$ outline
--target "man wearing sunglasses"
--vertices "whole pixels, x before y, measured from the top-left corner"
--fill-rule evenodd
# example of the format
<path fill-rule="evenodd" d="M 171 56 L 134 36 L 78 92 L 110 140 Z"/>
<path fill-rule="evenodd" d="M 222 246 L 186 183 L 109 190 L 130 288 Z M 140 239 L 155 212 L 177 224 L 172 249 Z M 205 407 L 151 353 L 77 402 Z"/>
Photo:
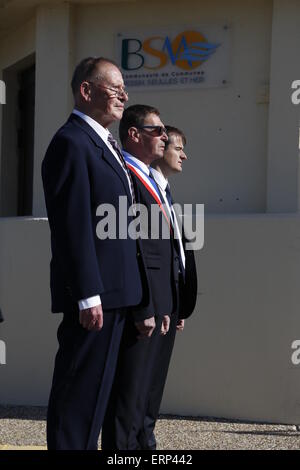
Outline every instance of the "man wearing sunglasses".
<path fill-rule="evenodd" d="M 144 297 L 148 302 L 135 308 L 136 314 L 148 319 L 143 322 L 134 322 L 133 318 L 127 317 L 121 343 L 116 374 L 102 429 L 102 450 L 136 450 L 145 448 L 140 435 L 142 431 L 154 374 L 158 373 L 161 365 L 157 355 L 161 337 L 166 335 L 169 327 L 170 317 L 176 310 L 178 293 L 179 263 L 179 256 L 175 245 L 171 219 L 163 203 L 162 196 L 150 172 L 150 166 L 156 159 L 162 159 L 168 137 L 157 109 L 146 105 L 134 105 L 126 109 L 120 123 L 119 132 L 125 158 L 133 179 L 137 201 L 147 207 L 147 223 L 141 218 L 140 227 L 141 238 L 140 243 L 143 262 L 146 267 L 146 272 L 148 291 Z M 152 209 L 156 209 L 159 217 L 151 217 Z M 145 337 L 145 327 L 149 328 Z"/>
<path fill-rule="evenodd" d="M 101 217 L 97 216 L 97 208 L 102 203 L 111 204 L 118 212 L 120 195 L 131 205 L 135 200 L 132 179 L 116 141 L 107 129 L 112 123 L 121 119 L 125 104 L 128 99 L 121 72 L 115 64 L 106 58 L 85 58 L 76 68 L 71 82 L 75 103 L 73 112 L 66 123 L 56 134 L 49 145 L 42 167 L 42 173 L 48 217 L 51 231 L 51 245 L 52 249 L 51 272 L 52 311 L 56 313 L 63 312 L 63 320 L 59 327 L 58 334 L 59 349 L 56 357 L 54 374 L 48 409 L 47 426 L 48 450 L 96 450 L 99 435 L 114 375 L 125 318 L 129 313 L 134 318 L 134 312 L 127 312 L 130 306 L 139 304 L 142 299 L 142 286 L 136 241 L 129 238 L 101 239 L 96 236 L 96 227 Z M 137 319 L 141 323 L 142 334 L 148 331 L 147 326 L 142 324 L 145 317 L 139 315 Z M 130 225 L 130 217 L 124 223 Z"/>
<path fill-rule="evenodd" d="M 197 275 L 194 254 L 193 250 L 185 250 L 185 232 L 184 225 L 181 233 L 178 216 L 173 207 L 169 178 L 174 175 L 182 173 L 183 169 L 182 166 L 187 157 L 184 151 L 186 143 L 186 138 L 184 134 L 180 129 L 170 126 L 166 126 L 168 138 L 165 149 L 163 158 L 155 161 L 152 164 L 151 172 L 158 186 L 164 201 L 169 211 L 172 222 L 172 226 L 178 235 L 176 241 L 180 260 L 179 293 L 178 305 L 175 314 L 171 315 L 169 330 L 165 337 L 160 337 L 156 353 L 158 362 L 161 366 L 153 371 L 153 376 L 147 402 L 147 407 L 144 420 L 144 424 L 140 432 L 139 437 L 141 445 L 144 450 L 156 450 L 156 441 L 154 433 L 155 424 L 158 416 L 164 388 L 175 340 L 176 331 L 183 331 L 186 319 L 193 313 L 196 304 L 197 296 Z"/>

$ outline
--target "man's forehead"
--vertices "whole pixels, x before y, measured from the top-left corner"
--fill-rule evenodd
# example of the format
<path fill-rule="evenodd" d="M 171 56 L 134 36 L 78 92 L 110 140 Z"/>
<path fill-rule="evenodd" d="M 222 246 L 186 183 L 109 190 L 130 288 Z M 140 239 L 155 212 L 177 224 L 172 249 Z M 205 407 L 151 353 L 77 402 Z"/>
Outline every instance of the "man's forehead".
<path fill-rule="evenodd" d="M 144 124 L 147 125 L 147 124 L 151 125 L 152 124 L 156 125 L 163 126 L 163 124 L 160 118 L 157 114 L 153 113 L 148 113 L 150 114 L 147 114 L 144 120 Z"/>
<path fill-rule="evenodd" d="M 172 133 L 170 133 L 168 137 L 169 139 L 170 144 L 172 144 L 176 147 L 184 147 L 183 139 L 181 138 L 183 137 L 178 134 Z"/>
<path fill-rule="evenodd" d="M 121 73 L 119 69 L 115 65 L 108 63 L 97 64 L 97 75 L 104 77 L 102 78 L 111 82 L 116 82 L 117 86 L 119 84 L 123 84 L 123 78 Z"/>

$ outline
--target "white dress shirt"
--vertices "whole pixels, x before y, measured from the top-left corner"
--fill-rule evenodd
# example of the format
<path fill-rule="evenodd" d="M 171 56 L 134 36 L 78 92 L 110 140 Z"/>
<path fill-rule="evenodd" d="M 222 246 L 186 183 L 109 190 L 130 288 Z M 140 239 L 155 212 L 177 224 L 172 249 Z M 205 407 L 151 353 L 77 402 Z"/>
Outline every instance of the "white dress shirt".
<path fill-rule="evenodd" d="M 166 195 L 166 189 L 168 184 L 169 184 L 167 179 L 160 172 L 153 168 L 150 169 L 155 180 L 163 197 L 164 201 L 163 201 L 167 208 L 169 213 L 170 219 L 174 221 L 173 228 L 179 243 L 181 260 L 184 268 L 185 268 L 185 255 L 180 231 L 176 214 L 174 210 L 173 206 L 170 206 Z"/>

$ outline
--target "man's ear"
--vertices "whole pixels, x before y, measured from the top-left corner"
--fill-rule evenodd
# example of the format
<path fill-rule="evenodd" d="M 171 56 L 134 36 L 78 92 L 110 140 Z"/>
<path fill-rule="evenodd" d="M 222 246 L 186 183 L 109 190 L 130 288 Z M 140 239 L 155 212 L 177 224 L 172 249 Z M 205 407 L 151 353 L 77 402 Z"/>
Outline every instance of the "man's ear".
<path fill-rule="evenodd" d="M 90 102 L 91 100 L 91 87 L 89 82 L 85 81 L 81 83 L 79 92 L 81 99 L 85 101 L 86 102 Z"/>
<path fill-rule="evenodd" d="M 128 130 L 128 135 L 133 142 L 138 143 L 140 140 L 140 133 L 136 127 L 130 127 Z"/>

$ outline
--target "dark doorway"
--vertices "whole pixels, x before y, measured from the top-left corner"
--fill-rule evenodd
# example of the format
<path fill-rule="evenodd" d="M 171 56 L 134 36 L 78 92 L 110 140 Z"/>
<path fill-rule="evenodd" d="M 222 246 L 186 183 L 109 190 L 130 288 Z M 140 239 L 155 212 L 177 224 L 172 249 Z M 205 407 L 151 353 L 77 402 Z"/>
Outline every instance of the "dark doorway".
<path fill-rule="evenodd" d="M 6 86 L 6 104 L 2 105 L 2 134 L 0 168 L 0 217 L 28 216 L 32 215 L 33 199 L 33 178 L 34 156 L 34 126 L 35 104 L 35 56 L 31 55 L 16 63 L 8 68 L 3 70 L 3 80 Z"/>
<path fill-rule="evenodd" d="M 35 65 L 19 73 L 19 84 L 20 84 L 18 101 L 19 111 L 18 146 L 18 216 L 25 216 L 32 215 L 33 189 L 33 172 L 34 150 L 34 124 L 35 102 Z"/>

